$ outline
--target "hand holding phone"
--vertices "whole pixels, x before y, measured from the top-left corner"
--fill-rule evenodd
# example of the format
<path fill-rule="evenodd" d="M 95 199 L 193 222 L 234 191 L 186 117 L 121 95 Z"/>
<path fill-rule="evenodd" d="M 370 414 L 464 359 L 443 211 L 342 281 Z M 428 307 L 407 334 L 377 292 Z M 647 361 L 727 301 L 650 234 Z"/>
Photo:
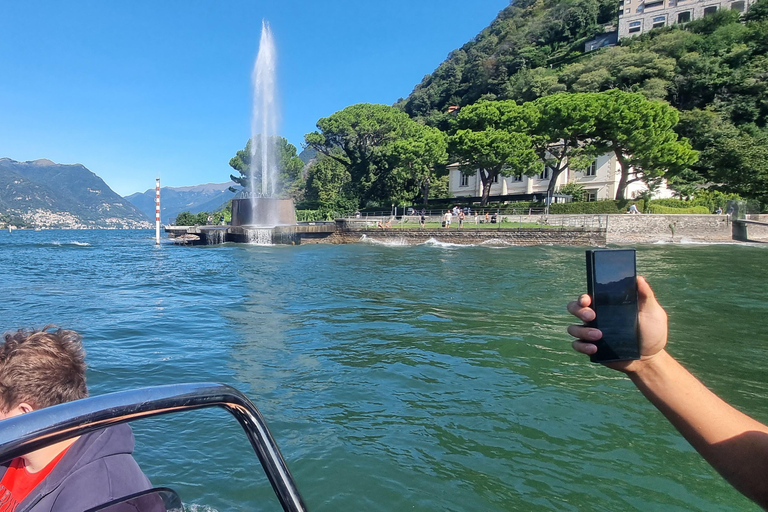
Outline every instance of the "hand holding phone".
<path fill-rule="evenodd" d="M 601 339 L 594 342 L 598 350 L 590 356 L 591 361 L 602 363 L 606 362 L 635 360 L 640 359 L 640 352 L 637 329 L 638 313 L 638 300 L 636 270 L 636 255 L 634 249 L 620 250 L 590 250 L 586 252 L 588 293 L 591 298 L 591 307 L 595 312 L 595 319 L 587 325 L 601 330 L 603 334 Z"/>

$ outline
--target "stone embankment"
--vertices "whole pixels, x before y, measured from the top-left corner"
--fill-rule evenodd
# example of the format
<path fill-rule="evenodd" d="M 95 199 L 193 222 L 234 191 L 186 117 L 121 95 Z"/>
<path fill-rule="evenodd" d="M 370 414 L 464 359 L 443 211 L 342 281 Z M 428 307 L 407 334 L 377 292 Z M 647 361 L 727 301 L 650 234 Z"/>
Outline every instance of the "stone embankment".
<path fill-rule="evenodd" d="M 340 230 L 323 239 L 302 239 L 301 243 L 329 243 L 342 244 L 366 241 L 375 241 L 389 244 L 412 245 L 421 244 L 431 240 L 446 243 L 465 245 L 512 245 L 519 246 L 550 245 L 605 246 L 605 231 L 600 229 L 588 229 L 572 228 L 568 229 L 552 228 L 489 229 L 456 228 L 444 229 L 417 229 L 357 229 L 344 231 Z"/>
<path fill-rule="evenodd" d="M 768 241 L 768 225 L 762 225 L 750 223 L 747 226 L 748 239 L 752 241 Z M 754 221 L 768 224 L 768 214 L 753 214 L 747 216 L 747 221 Z"/>
<path fill-rule="evenodd" d="M 725 215 L 690 215 L 619 214 L 613 215 L 577 216 L 598 219 L 606 225 L 606 243 L 611 244 L 623 244 L 696 241 L 701 242 L 715 242 L 732 241 L 733 237 L 730 219 Z M 547 223 L 558 225 L 565 222 L 565 217 L 576 217 L 564 215 L 550 215 L 547 219 Z"/>
<path fill-rule="evenodd" d="M 397 244 L 420 244 L 432 239 L 440 242 L 461 244 L 546 245 L 603 246 L 612 244 L 621 245 L 664 242 L 671 243 L 698 242 L 733 242 L 732 223 L 727 215 L 686 215 L 618 214 L 614 215 L 558 215 L 523 217 L 524 221 L 535 222 L 550 227 L 509 229 L 475 229 L 470 226 L 460 229 L 379 229 L 371 227 L 372 222 L 338 221 L 336 232 L 324 239 L 304 240 L 300 243 L 353 243 L 365 240 Z M 750 240 L 768 240 L 768 226 L 750 226 Z"/>

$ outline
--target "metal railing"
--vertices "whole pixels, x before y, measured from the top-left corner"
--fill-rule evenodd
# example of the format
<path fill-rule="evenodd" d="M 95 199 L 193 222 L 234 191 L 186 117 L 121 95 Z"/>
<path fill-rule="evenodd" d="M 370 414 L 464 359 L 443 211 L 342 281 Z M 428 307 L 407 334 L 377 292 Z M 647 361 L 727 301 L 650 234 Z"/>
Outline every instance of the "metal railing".
<path fill-rule="evenodd" d="M 113 425 L 171 413 L 210 407 L 220 407 L 231 413 L 238 421 L 244 430 L 284 511 L 289 512 L 304 512 L 306 508 L 284 460 L 261 414 L 252 402 L 241 392 L 229 386 L 215 383 L 192 383 L 144 388 L 87 398 L 42 409 L 4 420 L 0 429 L 0 461 L 5 461 L 58 442 Z"/>

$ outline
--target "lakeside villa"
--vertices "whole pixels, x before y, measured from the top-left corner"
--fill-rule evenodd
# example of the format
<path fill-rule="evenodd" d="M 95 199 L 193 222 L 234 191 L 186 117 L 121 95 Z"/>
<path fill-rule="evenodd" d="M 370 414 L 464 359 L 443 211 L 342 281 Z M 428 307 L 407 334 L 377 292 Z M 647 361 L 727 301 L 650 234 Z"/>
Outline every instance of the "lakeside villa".
<path fill-rule="evenodd" d="M 614 153 L 607 153 L 596 158 L 586 170 L 573 170 L 568 168 L 557 178 L 556 189 L 568 183 L 576 183 L 584 186 L 586 195 L 585 200 L 592 201 L 614 199 L 621 174 L 621 170 Z M 552 170 L 547 167 L 537 176 L 497 176 L 491 187 L 490 197 L 521 194 L 546 196 Z M 478 172 L 473 175 L 464 175 L 459 168 L 459 163 L 448 165 L 449 173 L 449 196 L 454 197 L 482 196 L 482 181 Z M 649 189 L 641 180 L 627 185 L 626 197 L 632 198 Z M 654 199 L 669 198 L 674 195 L 666 186 L 666 181 L 653 194 Z"/>

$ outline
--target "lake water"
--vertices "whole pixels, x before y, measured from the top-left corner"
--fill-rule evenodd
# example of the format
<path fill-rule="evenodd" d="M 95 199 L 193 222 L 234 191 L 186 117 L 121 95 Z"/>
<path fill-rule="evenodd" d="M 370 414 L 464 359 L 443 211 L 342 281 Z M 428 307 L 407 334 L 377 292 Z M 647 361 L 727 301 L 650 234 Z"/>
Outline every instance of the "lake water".
<path fill-rule="evenodd" d="M 200 247 L 154 246 L 154 231 L 19 231 L 0 234 L 2 330 L 53 323 L 83 332 L 92 395 L 148 385 L 203 381 L 230 383 L 248 395 L 263 413 L 311 511 L 425 511 L 596 510 L 733 511 L 758 509 L 720 479 L 621 374 L 591 364 L 571 350 L 564 304 L 585 289 L 583 247 L 455 247 L 440 245 L 397 247 L 364 244 L 260 247 L 245 245 Z M 638 271 L 646 276 L 670 314 L 670 351 L 721 396 L 764 422 L 768 421 L 768 304 L 765 300 L 767 245 L 656 245 L 638 247 Z M 155 485 L 172 485 L 193 511 L 277 510 L 276 501 L 238 423 L 224 411 L 204 410 L 134 423 L 138 460 Z"/>

